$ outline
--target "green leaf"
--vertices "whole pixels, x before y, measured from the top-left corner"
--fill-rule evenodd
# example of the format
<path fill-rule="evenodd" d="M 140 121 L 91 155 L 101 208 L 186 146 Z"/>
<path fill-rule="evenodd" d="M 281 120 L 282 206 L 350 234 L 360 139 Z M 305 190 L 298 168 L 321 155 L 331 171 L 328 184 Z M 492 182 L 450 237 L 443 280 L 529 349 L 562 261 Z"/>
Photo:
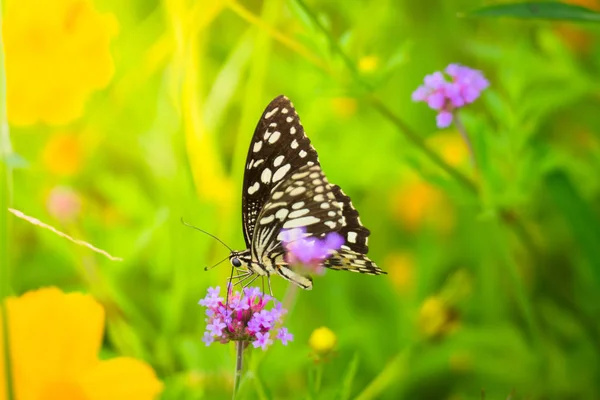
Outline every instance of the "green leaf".
<path fill-rule="evenodd" d="M 0 157 L 0 162 L 3 162 L 7 166 L 12 169 L 20 169 L 29 167 L 29 162 L 25 158 L 14 152 L 9 152 L 4 158 Z"/>
<path fill-rule="evenodd" d="M 341 400 L 345 400 L 349 399 L 351 394 L 353 383 L 359 364 L 359 356 L 356 352 L 347 369 L 346 373 L 341 386 L 339 398 Z"/>
<path fill-rule="evenodd" d="M 600 242 L 600 222 L 594 212 L 586 201 L 580 196 L 570 180 L 563 172 L 556 171 L 548 175 L 545 182 L 550 197 L 566 220 L 570 227 L 573 235 L 579 245 L 584 256 L 593 268 L 593 272 L 596 278 L 598 283 L 600 283 L 600 248 L 598 245 Z"/>
<path fill-rule="evenodd" d="M 559 20 L 579 22 L 600 22 L 600 14 L 589 9 L 581 6 L 566 4 L 558 2 L 526 2 L 524 3 L 517 3 L 503 4 L 484 7 L 459 15 L 461 17 L 508 17 L 524 19 L 555 20 Z"/>

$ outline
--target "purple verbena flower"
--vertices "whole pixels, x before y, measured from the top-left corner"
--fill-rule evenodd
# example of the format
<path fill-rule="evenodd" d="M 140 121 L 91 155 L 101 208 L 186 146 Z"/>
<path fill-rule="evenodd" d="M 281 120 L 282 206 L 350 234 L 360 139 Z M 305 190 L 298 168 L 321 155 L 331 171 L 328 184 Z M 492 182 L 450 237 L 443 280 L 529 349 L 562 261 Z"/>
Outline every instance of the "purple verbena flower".
<path fill-rule="evenodd" d="M 207 308 L 206 315 L 207 328 L 202 339 L 207 346 L 216 341 L 223 343 L 231 341 L 243 341 L 252 342 L 255 347 L 260 347 L 264 350 L 274 342 L 270 337 L 270 331 L 281 324 L 283 315 L 287 312 L 278 301 L 271 296 L 264 294 L 257 288 L 245 288 L 242 293 L 238 292 L 233 293 L 229 287 L 229 300 L 227 304 L 223 304 L 223 298 L 219 296 L 219 288 L 208 288 L 208 295 L 199 303 Z M 271 310 L 264 309 L 272 300 L 273 306 Z M 284 344 L 291 339 L 287 336 L 285 341 L 281 339 Z M 287 332 L 286 328 L 279 328 L 278 333 L 283 329 Z"/>
<path fill-rule="evenodd" d="M 311 269 L 311 272 L 322 273 L 322 267 L 323 261 L 329 257 L 344 244 L 344 240 L 342 236 L 336 232 L 329 232 L 324 239 L 320 239 L 312 237 L 307 237 L 305 228 L 295 228 L 290 230 L 283 230 L 281 233 L 282 242 L 286 250 L 286 261 L 291 264 L 301 264 Z"/>
<path fill-rule="evenodd" d="M 287 328 L 283 327 L 279 329 L 276 339 L 280 339 L 283 345 L 287 345 L 288 341 L 292 341 L 293 339 L 293 335 L 288 332 Z"/>
<path fill-rule="evenodd" d="M 449 126 L 453 120 L 453 112 L 457 109 L 473 102 L 480 96 L 481 92 L 489 86 L 489 81 L 483 76 L 482 72 L 459 64 L 451 64 L 446 67 L 445 72 L 451 81 L 447 81 L 445 76 L 439 71 L 425 77 L 423 85 L 418 87 L 412 94 L 412 100 L 417 102 L 422 101 L 426 102 L 430 108 L 439 111 L 436 120 L 438 128 L 444 128 Z"/>
<path fill-rule="evenodd" d="M 199 304 L 206 307 L 210 309 L 211 308 L 219 304 L 219 302 L 223 302 L 223 298 L 219 297 L 220 287 L 218 286 L 215 288 L 210 288 L 209 287 L 207 296 L 199 301 Z"/>
<path fill-rule="evenodd" d="M 265 351 L 267 347 L 273 343 L 273 340 L 269 338 L 269 332 L 263 333 L 258 332 L 257 334 L 256 332 L 256 340 L 252 343 L 255 348 L 261 347 Z"/>

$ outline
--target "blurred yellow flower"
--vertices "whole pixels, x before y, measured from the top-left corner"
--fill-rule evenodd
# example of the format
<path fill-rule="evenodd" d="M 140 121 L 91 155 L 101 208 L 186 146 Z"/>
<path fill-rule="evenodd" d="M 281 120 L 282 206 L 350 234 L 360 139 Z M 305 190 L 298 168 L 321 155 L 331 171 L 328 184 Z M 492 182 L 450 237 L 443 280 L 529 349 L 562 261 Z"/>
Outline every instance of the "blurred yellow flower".
<path fill-rule="evenodd" d="M 360 59 L 358 65 L 360 71 L 364 73 L 370 73 L 376 70 L 379 65 L 379 59 L 377 56 L 373 55 L 368 55 L 370 56 L 365 56 Z"/>
<path fill-rule="evenodd" d="M 318 355 L 325 355 L 333 350 L 337 342 L 337 337 L 333 331 L 326 327 L 321 327 L 314 330 L 311 335 L 309 339 L 309 344 L 313 351 Z"/>
<path fill-rule="evenodd" d="M 444 300 L 437 296 L 433 296 L 426 299 L 422 305 L 419 314 L 419 327 L 422 334 L 428 338 L 434 338 L 442 336 L 455 330 L 458 325 L 457 314 Z"/>
<path fill-rule="evenodd" d="M 7 84 L 7 104 L 9 121 L 16 125 L 29 125 L 39 122 L 51 124 L 65 124 L 81 116 L 86 100 L 93 92 L 106 86 L 113 76 L 113 62 L 109 47 L 111 39 L 116 35 L 117 27 L 116 20 L 112 14 L 99 13 L 90 0 L 7 0 L 3 29 L 6 58 Z"/>
<path fill-rule="evenodd" d="M 413 254 L 407 251 L 398 251 L 389 254 L 386 258 L 384 263 L 388 268 L 389 276 L 393 283 L 400 293 L 408 293 L 414 285 L 414 258 Z"/>
<path fill-rule="evenodd" d="M 80 170 L 82 161 L 82 146 L 78 137 L 74 134 L 61 133 L 53 135 L 49 140 L 43 151 L 42 156 L 44 166 L 51 172 L 57 175 L 64 176 L 71 176 Z"/>
<path fill-rule="evenodd" d="M 427 140 L 427 144 L 441 156 L 444 161 L 454 167 L 459 167 L 468 162 L 469 155 L 467 147 L 460 134 L 458 131 L 445 131 L 442 133 L 437 134 Z"/>
<path fill-rule="evenodd" d="M 154 398 L 162 391 L 162 384 L 148 364 L 131 358 L 121 357 L 108 360 L 98 360 L 98 353 L 101 347 L 104 324 L 104 309 L 92 296 L 78 293 L 66 294 L 56 288 L 45 288 L 29 292 L 19 297 L 11 297 L 6 299 L 7 323 L 9 329 L 10 353 L 15 400 L 149 400 Z M 4 350 L 0 342 L 0 399 L 6 399 L 6 379 L 4 365 Z M 4 338 L 0 329 L 0 340 Z"/>
<path fill-rule="evenodd" d="M 358 107 L 356 99 L 351 97 L 336 97 L 331 100 L 333 112 L 339 117 L 346 118 L 350 117 L 356 113 Z"/>
<path fill-rule="evenodd" d="M 392 212 L 395 217 L 402 225 L 406 229 L 411 232 L 415 231 L 425 224 L 430 224 L 441 233 L 448 233 L 454 228 L 454 209 L 444 193 L 435 187 L 417 177 L 409 177 L 402 185 L 394 191 L 390 197 Z"/>

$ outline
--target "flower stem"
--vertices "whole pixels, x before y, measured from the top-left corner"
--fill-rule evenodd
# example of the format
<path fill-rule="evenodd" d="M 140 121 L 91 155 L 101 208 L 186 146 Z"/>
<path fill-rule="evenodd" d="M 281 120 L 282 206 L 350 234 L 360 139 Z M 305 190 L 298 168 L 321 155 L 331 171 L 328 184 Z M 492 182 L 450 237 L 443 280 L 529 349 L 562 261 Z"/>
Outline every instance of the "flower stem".
<path fill-rule="evenodd" d="M 243 365 L 243 355 L 245 346 L 245 342 L 240 340 L 236 342 L 236 364 L 234 378 L 234 383 L 233 394 L 232 399 L 235 399 L 240 385 L 242 375 Z"/>
<path fill-rule="evenodd" d="M 461 135 L 463 139 L 466 144 L 470 157 L 470 161 L 473 168 L 477 171 L 477 165 L 475 153 L 469 136 L 464 125 L 460 119 L 458 113 L 454 113 L 454 123 L 457 129 Z"/>

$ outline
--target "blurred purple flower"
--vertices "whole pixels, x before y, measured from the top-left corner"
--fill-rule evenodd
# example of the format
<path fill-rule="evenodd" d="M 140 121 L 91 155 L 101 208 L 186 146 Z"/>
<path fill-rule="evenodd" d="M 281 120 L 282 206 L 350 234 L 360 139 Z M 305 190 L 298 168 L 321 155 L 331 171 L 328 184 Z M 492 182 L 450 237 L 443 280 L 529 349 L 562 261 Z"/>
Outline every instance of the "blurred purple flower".
<path fill-rule="evenodd" d="M 305 228 L 295 228 L 290 230 L 282 230 L 281 235 L 282 241 L 286 250 L 286 261 L 291 264 L 302 264 L 312 269 L 314 272 L 321 273 L 323 261 L 330 256 L 344 244 L 344 240 L 342 236 L 336 232 L 329 232 L 324 239 L 319 239 L 311 237 L 306 237 L 306 232 Z"/>
<path fill-rule="evenodd" d="M 424 77 L 424 85 L 418 87 L 412 94 L 412 100 L 417 102 L 422 101 L 426 102 L 430 108 L 439 111 L 436 120 L 438 128 L 444 128 L 449 126 L 453 120 L 453 111 L 473 102 L 480 96 L 481 92 L 489 86 L 488 80 L 483 76 L 482 72 L 459 64 L 451 64 L 446 67 L 445 71 L 446 75 L 450 77 L 450 81 L 447 81 L 445 75 L 438 71 Z"/>
<path fill-rule="evenodd" d="M 202 340 L 208 346 L 216 340 L 222 343 L 226 343 L 230 341 L 245 341 L 252 342 L 255 347 L 260 347 L 264 350 L 274 342 L 270 337 L 270 332 L 277 325 L 281 324 L 283 315 L 287 312 L 278 301 L 271 296 L 264 294 L 257 288 L 244 288 L 243 293 L 237 292 L 233 293 L 230 287 L 229 292 L 229 303 L 223 304 L 223 298 L 219 296 L 220 288 L 209 288 L 206 297 L 200 300 L 199 304 L 206 307 L 207 327 Z M 279 328 L 279 333 L 283 330 L 287 335 L 286 340 L 280 339 L 284 345 L 293 339 L 292 335 L 287 334 L 287 328 Z M 271 310 L 264 309 L 270 301 L 274 302 Z"/>
<path fill-rule="evenodd" d="M 287 328 L 283 327 L 279 329 L 276 339 L 280 339 L 283 345 L 287 345 L 287 342 L 293 340 L 293 335 L 288 332 Z"/>

